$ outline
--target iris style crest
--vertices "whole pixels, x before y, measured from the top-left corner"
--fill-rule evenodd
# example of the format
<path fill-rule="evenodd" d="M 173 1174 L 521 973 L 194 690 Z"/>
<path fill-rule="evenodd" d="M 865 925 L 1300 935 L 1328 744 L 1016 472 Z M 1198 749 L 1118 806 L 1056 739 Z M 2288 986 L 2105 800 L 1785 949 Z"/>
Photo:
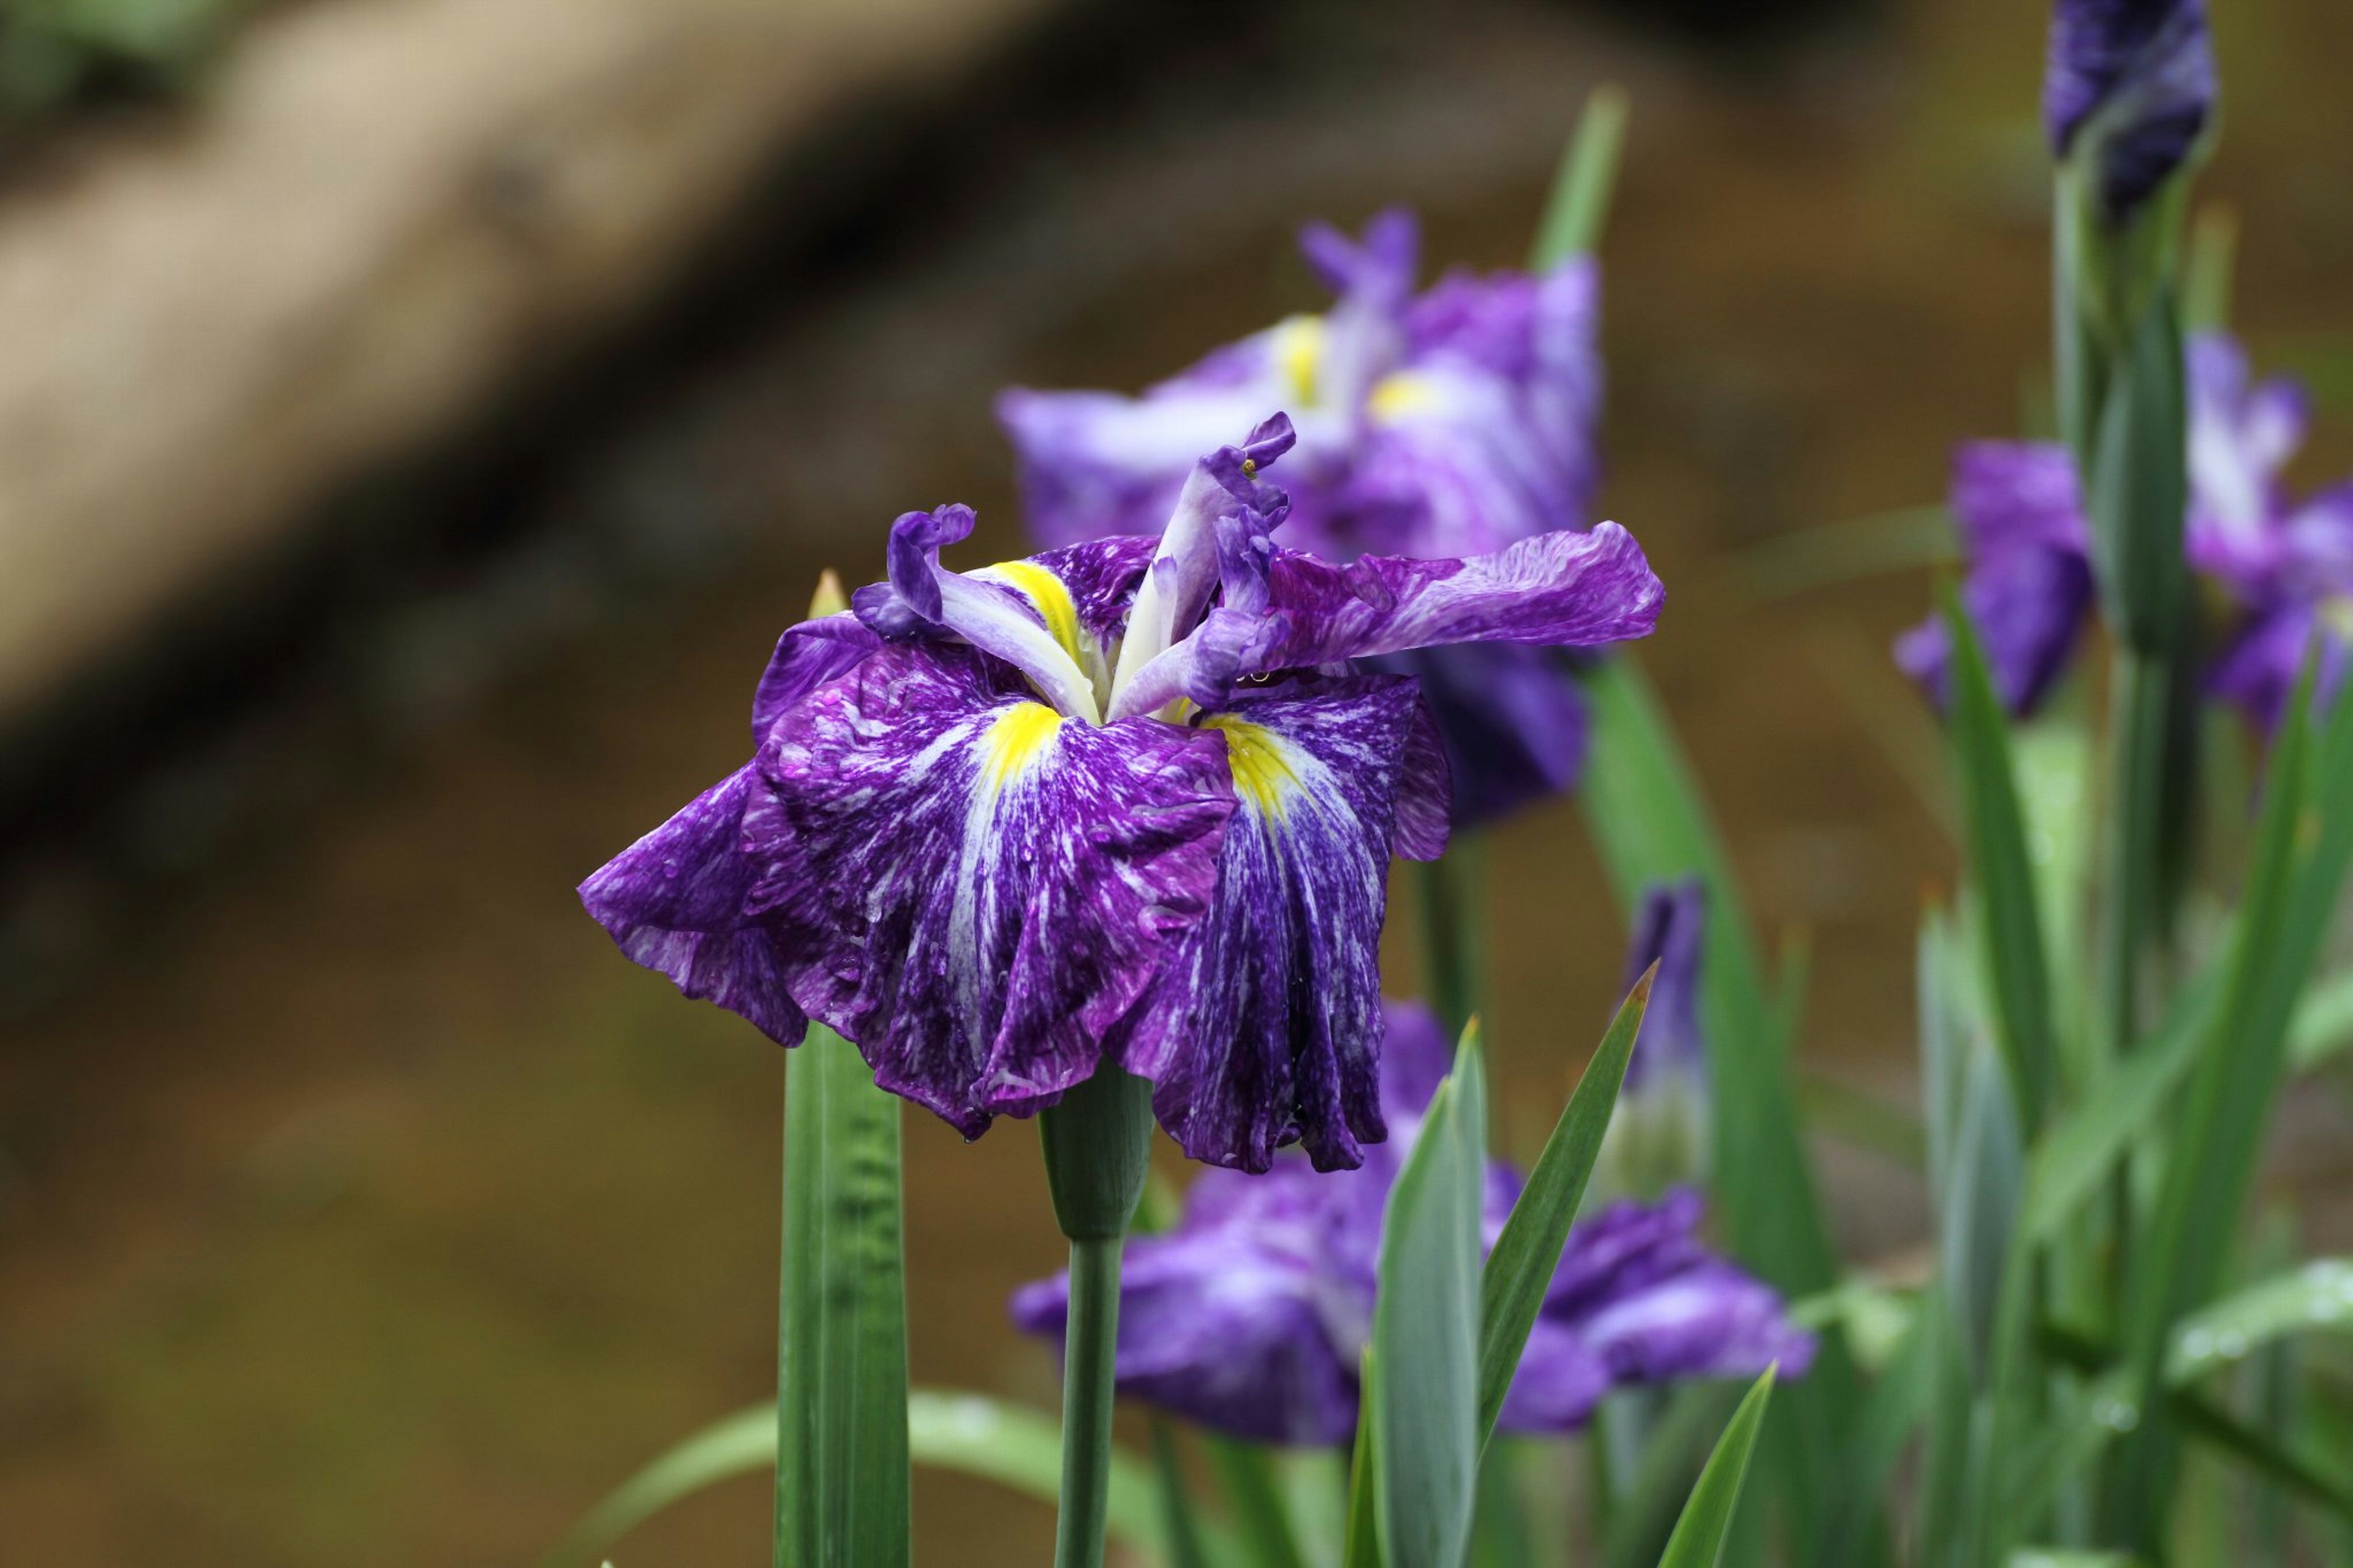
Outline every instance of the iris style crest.
<path fill-rule="evenodd" d="M 2044 88 L 2043 114 L 2052 146 L 2063 159 L 2083 153 L 2092 165 L 2100 215 L 2110 226 L 2126 223 L 2190 154 L 2211 112 L 2219 86 L 2203 0 L 2059 0 L 2053 9 Z"/>
<path fill-rule="evenodd" d="M 1337 299 L 1326 314 L 1295 316 L 1221 350 L 1135 398 L 1101 392 L 1008 391 L 997 411 L 1021 458 L 1026 510 L 1035 536 L 1052 545 L 1112 532 L 1152 532 L 1168 517 L 1198 452 L 1276 406 L 1296 419 L 1298 447 L 1285 464 L 1291 542 L 1328 561 L 1346 563 L 1369 553 L 1440 559 L 1486 553 L 1588 522 L 1599 470 L 1594 441 L 1603 379 L 1597 348 L 1598 275 L 1589 258 L 1576 258 L 1543 276 L 1451 274 L 1417 297 L 1418 234 L 1409 214 L 1391 211 L 1373 220 L 1359 241 L 1318 225 L 1302 234 L 1303 251 Z M 1382 654 L 1380 668 L 1420 678 L 1455 779 L 1454 821 L 1468 825 L 1574 785 L 1588 731 L 1584 702 L 1556 656 L 1513 643 Z"/>
<path fill-rule="evenodd" d="M 1112 1060 L 1153 1081 L 1157 1118 L 1194 1158 L 1256 1171 L 1297 1141 L 1319 1167 L 1354 1166 L 1386 1132 L 1376 1082 L 1382 1031 L 1376 961 L 1390 856 L 1436 857 L 1447 839 L 1447 768 L 1415 682 L 1356 661 L 1448 642 L 1586 646 L 1646 634 L 1663 594 L 1636 543 L 1617 525 L 1532 537 L 1489 554 L 1441 561 L 1366 556 L 1339 566 L 1274 543 L 1289 501 L 1261 473 L 1294 445 L 1293 426 L 1280 414 L 1194 465 L 1158 537 L 1104 538 L 963 574 L 940 561 L 975 522 L 960 505 L 903 515 L 891 531 L 886 580 L 857 591 L 850 610 L 787 630 L 754 697 L 753 759 L 584 883 L 583 901 L 630 957 L 794 1045 L 814 1017 L 857 1045 L 881 1083 L 976 1137 L 997 1114 L 1032 1114 Z"/>
<path fill-rule="evenodd" d="M 2297 497 L 2279 477 L 2303 439 L 2308 417 L 2307 395 L 2293 380 L 2253 380 L 2243 350 L 2232 338 L 2215 333 L 2194 339 L 2189 348 L 2190 503 L 2184 541 L 2190 565 L 2227 619 L 2224 640 L 2208 677 L 2209 689 L 2267 729 L 2276 722 L 2309 647 L 2320 647 L 2324 694 L 2340 680 L 2353 628 L 2353 482 Z M 1977 442 L 1956 453 L 1949 504 L 1969 560 L 1960 595 L 1982 637 L 1998 691 L 2013 713 L 2037 709 L 2071 660 L 2094 601 L 2089 540 L 2073 465 L 2064 448 L 2054 443 Z M 1941 697 L 1948 650 L 1941 624 L 1931 619 L 1898 640 L 1898 663 Z"/>
<path fill-rule="evenodd" d="M 1449 1058 L 1436 1020 L 1421 1007 L 1391 1003 L 1379 1089 L 1394 1136 L 1356 1171 L 1324 1174 L 1289 1155 L 1263 1177 L 1207 1172 L 1188 1190 L 1179 1225 L 1166 1236 L 1132 1238 L 1124 1254 L 1116 1374 L 1122 1392 L 1236 1436 L 1276 1444 L 1339 1447 L 1350 1441 L 1357 1417 L 1357 1371 L 1373 1317 L 1382 1211 Z M 1500 1417 L 1504 1429 L 1536 1435 L 1577 1429 L 1610 1389 L 1697 1378 L 1752 1376 L 1778 1360 L 1784 1378 L 1802 1376 L 1816 1347 L 1769 1289 L 1712 1253 L 1697 1238 L 1703 1206 L 1695 1192 L 1679 1188 L 1655 1203 L 1612 1203 L 1572 1230 Z M 1069 1305 L 1066 1276 L 1028 1285 L 1012 1299 L 1012 1317 L 1023 1331 L 1060 1340 Z M 1491 1162 L 1486 1184 L 1484 1243 L 1492 1247 L 1522 1184 L 1510 1166 Z"/>

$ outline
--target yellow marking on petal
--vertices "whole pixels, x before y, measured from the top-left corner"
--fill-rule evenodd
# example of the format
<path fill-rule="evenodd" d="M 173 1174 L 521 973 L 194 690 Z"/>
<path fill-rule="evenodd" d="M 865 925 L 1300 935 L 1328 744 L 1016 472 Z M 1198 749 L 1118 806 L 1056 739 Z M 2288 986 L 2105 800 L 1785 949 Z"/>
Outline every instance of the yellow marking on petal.
<path fill-rule="evenodd" d="M 1410 372 L 1398 372 L 1382 378 L 1372 389 L 1367 401 L 1372 416 L 1382 423 L 1392 423 L 1433 410 L 1440 402 L 1438 392 L 1427 378 Z"/>
<path fill-rule="evenodd" d="M 1273 329 L 1272 353 L 1276 365 L 1290 383 L 1293 395 L 1302 405 L 1312 405 L 1317 402 L 1322 363 L 1327 338 L 1325 321 L 1318 315 L 1295 315 L 1285 319 Z"/>
<path fill-rule="evenodd" d="M 2353 644 L 2353 595 L 2338 595 L 2326 599 L 2319 607 L 2318 616 L 2324 626 L 2343 640 Z"/>
<path fill-rule="evenodd" d="M 1081 626 L 1074 598 L 1062 580 L 1051 570 L 1028 559 L 998 563 L 975 574 L 999 578 L 1022 594 L 1038 611 L 1048 631 L 1069 656 L 1083 668 L 1087 661 L 1081 644 Z"/>
<path fill-rule="evenodd" d="M 1287 809 L 1293 794 L 1300 788 L 1299 768 L 1293 763 L 1292 745 L 1272 731 L 1229 714 L 1211 715 L 1205 723 L 1226 733 L 1229 765 L 1237 790 L 1266 817 L 1280 818 Z"/>
<path fill-rule="evenodd" d="M 984 774 L 991 790 L 1002 790 L 1024 771 L 1056 737 L 1064 718 L 1044 703 L 1024 701 L 1006 710 L 991 725 L 980 741 L 984 751 Z"/>

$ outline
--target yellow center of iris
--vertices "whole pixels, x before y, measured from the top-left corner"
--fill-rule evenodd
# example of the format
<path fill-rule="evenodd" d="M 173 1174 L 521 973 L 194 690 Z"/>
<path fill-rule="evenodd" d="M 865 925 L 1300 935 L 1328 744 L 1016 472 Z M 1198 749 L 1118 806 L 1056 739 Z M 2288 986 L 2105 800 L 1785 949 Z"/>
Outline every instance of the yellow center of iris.
<path fill-rule="evenodd" d="M 1005 710 L 993 722 L 982 740 L 985 778 L 992 789 L 1001 789 L 1020 774 L 1054 739 L 1064 721 L 1061 715 L 1043 703 L 1025 701 Z"/>
<path fill-rule="evenodd" d="M 1229 771 L 1238 792 L 1267 817 L 1281 817 L 1299 783 L 1298 772 L 1292 763 L 1289 744 L 1270 730 L 1228 714 L 1214 714 L 1205 721 L 1207 725 L 1223 731 L 1227 739 Z"/>
<path fill-rule="evenodd" d="M 1065 583 L 1051 570 L 1029 560 L 1015 560 L 991 565 L 974 575 L 997 577 L 1020 592 L 1036 608 L 1047 630 L 1068 655 L 1083 668 L 1085 661 L 1081 644 L 1081 627 L 1074 600 Z"/>
<path fill-rule="evenodd" d="M 2339 595 L 2329 597 L 2322 603 L 2318 614 L 2323 626 L 2343 641 L 2353 644 L 2353 595 Z"/>
<path fill-rule="evenodd" d="M 1323 318 L 1311 315 L 1298 315 L 1285 319 L 1273 329 L 1273 359 L 1291 386 L 1293 396 L 1302 405 L 1312 405 L 1317 401 L 1321 363 L 1325 347 L 1326 331 Z"/>
<path fill-rule="evenodd" d="M 1383 423 L 1391 423 L 1430 410 L 1438 402 L 1438 393 L 1426 378 L 1409 372 L 1398 372 L 1382 378 L 1373 388 L 1366 402 L 1373 417 Z"/>

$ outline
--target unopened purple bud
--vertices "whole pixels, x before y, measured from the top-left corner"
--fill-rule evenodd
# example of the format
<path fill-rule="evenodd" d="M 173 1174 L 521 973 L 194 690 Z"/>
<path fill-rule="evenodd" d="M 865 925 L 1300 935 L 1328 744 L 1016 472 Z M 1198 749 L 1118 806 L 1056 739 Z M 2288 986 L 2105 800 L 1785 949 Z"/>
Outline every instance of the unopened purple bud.
<path fill-rule="evenodd" d="M 2099 215 L 2110 226 L 2124 225 L 2185 161 L 2203 131 L 2217 95 L 2217 76 L 2203 0 L 2056 0 L 2049 38 L 2043 110 L 2052 149 L 2063 160 L 2080 157 L 2094 171 Z"/>

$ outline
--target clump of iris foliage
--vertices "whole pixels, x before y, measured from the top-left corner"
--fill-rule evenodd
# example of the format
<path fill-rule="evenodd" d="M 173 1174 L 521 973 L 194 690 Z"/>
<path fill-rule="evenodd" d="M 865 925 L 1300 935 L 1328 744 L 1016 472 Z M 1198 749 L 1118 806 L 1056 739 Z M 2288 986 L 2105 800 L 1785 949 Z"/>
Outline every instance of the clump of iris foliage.
<path fill-rule="evenodd" d="M 790 1044 L 778 1398 L 688 1439 L 599 1506 L 557 1555 L 586 1557 L 676 1498 L 726 1474 L 775 1468 L 776 1568 L 907 1563 L 910 1466 L 954 1466 L 1056 1500 L 1060 1565 L 1124 1557 L 1169 1568 L 1530 1568 L 1551 1563 L 2062 1564 L 2353 1562 L 2353 1376 L 2329 1332 L 2353 1321 L 2353 1263 L 2297 1259 L 2289 1217 L 2250 1207 L 2281 1086 L 2353 1044 L 2347 982 L 2316 977 L 2353 840 L 2353 703 L 2338 697 L 2353 617 L 2353 489 L 2295 496 L 2277 480 L 2305 411 L 2221 333 L 2221 251 L 2181 258 L 2188 182 L 2216 96 L 2203 8 L 2192 0 L 2060 0 L 2044 105 L 2054 156 L 2055 439 L 1963 447 L 1950 505 L 1968 567 L 1896 652 L 1947 731 L 1960 810 L 1958 896 L 1926 910 L 1918 944 L 1921 1153 L 1935 1199 L 1935 1267 L 1920 1279 L 1848 1268 L 1831 1250 L 1788 1057 L 1797 975 L 1767 972 L 1701 798 L 1625 642 L 1653 626 L 1663 591 L 1629 532 L 1594 517 L 1599 237 L 1624 110 L 1612 94 L 1588 108 L 1524 274 L 1419 280 L 1410 218 L 1303 237 L 1334 305 L 1241 339 L 1138 395 L 1013 390 L 1001 400 L 1040 554 L 969 572 L 942 563 L 974 521 L 955 505 L 898 519 L 885 577 L 786 631 L 754 697 L 752 759 L 589 879 L 583 900 L 628 955 Z M 1480 1032 L 1480 826 L 1530 801 L 1575 790 L 1630 921 L 1627 993 L 1538 1159 L 1525 1174 L 1489 1155 Z M 898 1100 L 979 1137 L 998 1116 L 1036 1117 L 1070 1270 L 1016 1294 L 1013 1321 L 1063 1349 L 1062 1417 L 907 1384 Z M 1385 1001 L 1376 960 L 1392 857 L 1414 859 L 1430 998 Z M 1178 1195 L 1146 1178 L 1155 1122 L 1202 1169 Z M 1112 1441 L 1115 1394 L 1146 1410 L 1147 1453 Z M 2096 622 L 2106 678 L 2072 673 Z"/>

